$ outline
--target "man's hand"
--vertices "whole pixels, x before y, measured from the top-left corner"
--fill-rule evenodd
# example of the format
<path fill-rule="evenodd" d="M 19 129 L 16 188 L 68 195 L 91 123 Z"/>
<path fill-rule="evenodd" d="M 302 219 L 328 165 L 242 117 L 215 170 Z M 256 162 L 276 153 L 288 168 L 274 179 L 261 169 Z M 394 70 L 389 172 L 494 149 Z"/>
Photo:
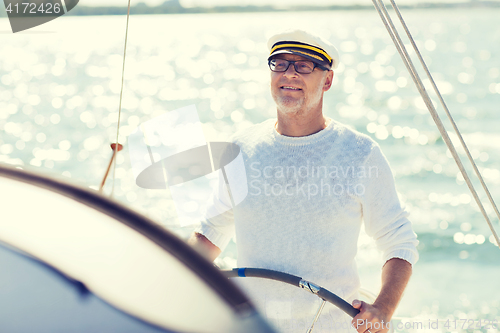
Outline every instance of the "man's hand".
<path fill-rule="evenodd" d="M 382 288 L 377 298 L 373 304 L 369 304 L 358 300 L 354 300 L 352 306 L 360 310 L 359 314 L 353 318 L 352 323 L 353 327 L 360 333 L 377 333 L 375 332 L 386 333 L 389 329 L 391 324 L 388 325 L 397 306 L 402 296 L 403 292 L 412 273 L 412 267 L 410 263 L 402 259 L 396 258 L 392 258 L 385 263 L 382 269 Z"/>
<path fill-rule="evenodd" d="M 187 243 L 197 251 L 197 252 L 210 261 L 214 261 L 220 254 L 221 250 L 207 239 L 206 237 L 200 234 L 195 232 L 193 233 Z"/>
<path fill-rule="evenodd" d="M 390 316 L 384 310 L 379 308 L 375 305 L 372 305 L 362 301 L 354 300 L 352 305 L 355 308 L 360 310 L 360 313 L 353 318 L 352 323 L 353 327 L 360 333 L 366 332 L 367 333 L 385 333 L 389 331 L 390 325 Z"/>

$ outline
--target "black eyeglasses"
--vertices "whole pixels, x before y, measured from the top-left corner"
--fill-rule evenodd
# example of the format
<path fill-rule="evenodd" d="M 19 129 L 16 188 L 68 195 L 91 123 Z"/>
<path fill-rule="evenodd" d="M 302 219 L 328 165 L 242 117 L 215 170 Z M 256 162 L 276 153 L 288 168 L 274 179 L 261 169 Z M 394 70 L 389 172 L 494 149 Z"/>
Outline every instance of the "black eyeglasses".
<path fill-rule="evenodd" d="M 290 61 L 282 59 L 275 59 L 277 58 L 268 60 L 269 69 L 274 72 L 286 72 L 292 63 L 296 72 L 302 74 L 309 74 L 313 72 L 315 68 L 319 68 L 322 70 L 326 71 L 330 70 L 326 67 L 317 64 L 312 61 Z"/>

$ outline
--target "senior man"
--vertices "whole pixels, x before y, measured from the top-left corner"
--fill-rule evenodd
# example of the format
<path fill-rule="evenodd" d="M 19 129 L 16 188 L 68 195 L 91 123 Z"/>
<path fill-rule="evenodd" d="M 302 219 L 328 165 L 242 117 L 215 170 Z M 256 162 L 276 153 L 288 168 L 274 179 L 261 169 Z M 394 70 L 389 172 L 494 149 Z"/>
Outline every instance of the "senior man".
<path fill-rule="evenodd" d="M 323 95 L 331 88 L 339 57 L 336 48 L 326 40 L 304 31 L 296 30 L 274 35 L 269 41 L 270 55 L 268 59 L 271 78 L 271 93 L 277 107 L 277 119 L 271 119 L 236 134 L 232 141 L 239 145 L 244 159 L 248 184 L 248 195 L 239 205 L 232 207 L 226 190 L 222 187 L 214 195 L 208 210 L 213 217 L 206 219 L 188 241 L 213 261 L 236 233 L 239 267 L 253 267 L 277 270 L 296 275 L 322 286 L 351 302 L 361 312 L 352 320 L 335 308 L 325 309 L 315 327 L 313 332 L 385 332 L 410 277 L 413 265 L 418 259 L 416 236 L 398 199 L 391 170 L 378 145 L 369 137 L 323 115 Z M 255 301 L 263 314 L 284 332 L 305 332 L 318 306 L 318 297 L 279 283 L 245 278 L 242 286 Z M 363 221 L 368 235 L 374 238 L 385 259 L 382 271 L 382 288 L 374 303 L 370 304 L 356 300 L 360 284 L 355 261 L 359 233 Z"/>

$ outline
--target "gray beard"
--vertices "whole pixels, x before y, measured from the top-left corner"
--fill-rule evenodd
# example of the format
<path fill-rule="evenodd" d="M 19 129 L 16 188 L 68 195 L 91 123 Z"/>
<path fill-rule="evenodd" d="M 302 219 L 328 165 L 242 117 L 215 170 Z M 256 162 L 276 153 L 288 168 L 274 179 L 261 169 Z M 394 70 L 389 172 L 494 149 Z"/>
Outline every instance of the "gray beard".
<path fill-rule="evenodd" d="M 284 114 L 297 114 L 306 111 L 311 108 L 320 103 L 322 94 L 318 93 L 315 97 L 315 101 L 309 100 L 309 104 L 308 102 L 306 106 L 306 102 L 305 99 L 295 99 L 288 97 L 281 97 L 273 95 L 273 99 L 274 99 L 277 106 L 278 110 Z"/>
<path fill-rule="evenodd" d="M 277 106 L 279 110 L 283 113 L 288 114 L 297 113 L 303 108 L 304 104 L 304 100 L 302 99 L 294 99 L 286 97 L 275 97 L 274 99 Z"/>

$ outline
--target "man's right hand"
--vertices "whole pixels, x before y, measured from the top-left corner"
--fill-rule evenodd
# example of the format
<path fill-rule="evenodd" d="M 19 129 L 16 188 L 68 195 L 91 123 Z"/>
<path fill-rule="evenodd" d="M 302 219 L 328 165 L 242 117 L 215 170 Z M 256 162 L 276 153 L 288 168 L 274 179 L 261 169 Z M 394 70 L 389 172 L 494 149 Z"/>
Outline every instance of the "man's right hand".
<path fill-rule="evenodd" d="M 187 243 L 194 248 L 198 253 L 210 261 L 214 261 L 220 254 L 221 250 L 206 238 L 205 236 L 195 232 L 193 233 Z"/>

